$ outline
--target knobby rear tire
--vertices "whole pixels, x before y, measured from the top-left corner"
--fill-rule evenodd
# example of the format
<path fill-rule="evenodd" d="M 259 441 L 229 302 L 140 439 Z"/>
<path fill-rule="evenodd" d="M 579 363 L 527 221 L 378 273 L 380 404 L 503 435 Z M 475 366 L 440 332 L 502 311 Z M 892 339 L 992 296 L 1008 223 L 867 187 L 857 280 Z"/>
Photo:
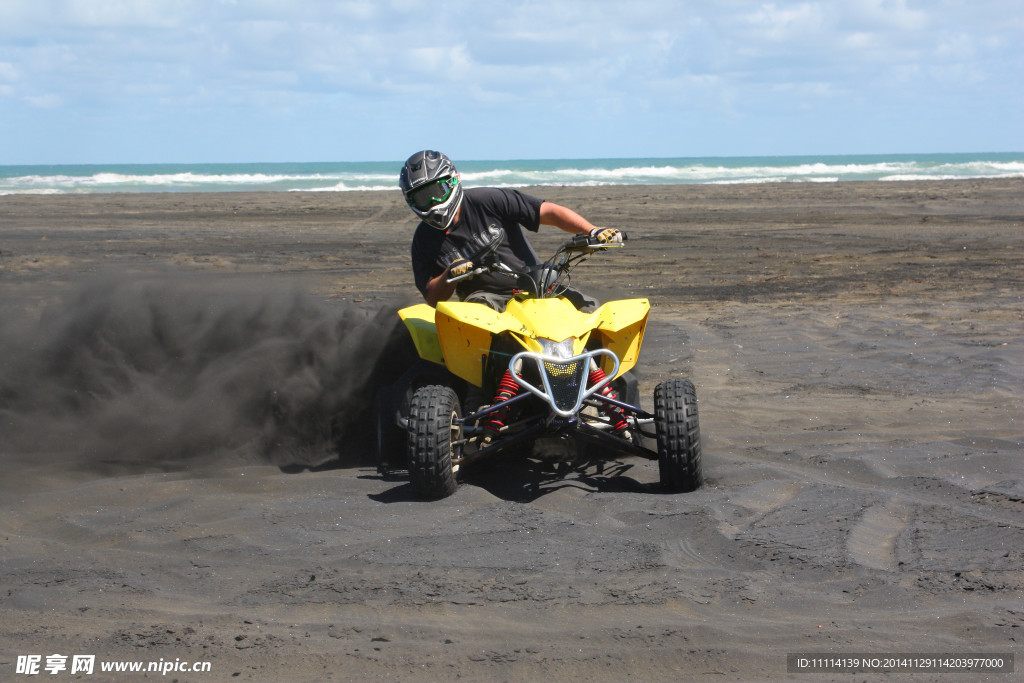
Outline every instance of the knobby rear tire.
<path fill-rule="evenodd" d="M 460 401 L 454 390 L 444 385 L 428 385 L 417 390 L 413 395 L 410 407 L 407 440 L 410 480 L 414 493 L 420 498 L 435 499 L 447 497 L 456 491 L 458 484 L 452 464 L 453 442 L 461 438 L 461 427 L 455 423 L 455 419 L 461 417 Z"/>
<path fill-rule="evenodd" d="M 660 481 L 663 488 L 675 492 L 687 492 L 695 490 L 702 485 L 701 445 L 696 393 L 694 385 L 689 380 L 676 379 L 657 384 L 654 394 L 655 416 L 659 462 Z"/>

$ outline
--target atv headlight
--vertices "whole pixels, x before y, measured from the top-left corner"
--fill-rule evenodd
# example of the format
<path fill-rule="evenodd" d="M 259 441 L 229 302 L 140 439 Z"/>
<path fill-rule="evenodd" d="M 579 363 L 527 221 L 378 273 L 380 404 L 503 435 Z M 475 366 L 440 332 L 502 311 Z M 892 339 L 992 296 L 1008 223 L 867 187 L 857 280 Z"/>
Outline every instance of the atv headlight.
<path fill-rule="evenodd" d="M 537 340 L 541 346 L 543 355 L 555 358 L 565 359 L 573 357 L 573 346 L 574 338 L 570 337 L 560 342 L 542 338 Z"/>

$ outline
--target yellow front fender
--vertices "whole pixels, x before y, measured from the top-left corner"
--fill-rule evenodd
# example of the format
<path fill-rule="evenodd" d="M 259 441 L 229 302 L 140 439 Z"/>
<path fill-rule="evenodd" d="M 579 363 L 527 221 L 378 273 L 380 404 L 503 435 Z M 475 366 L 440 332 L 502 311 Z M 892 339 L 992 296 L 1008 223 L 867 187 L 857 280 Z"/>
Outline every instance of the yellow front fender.
<path fill-rule="evenodd" d="M 618 377 L 633 368 L 637 363 L 650 308 L 648 299 L 630 299 L 609 302 L 601 306 L 593 315 L 599 317 L 594 334 L 599 346 L 611 350 L 620 360 Z M 601 363 L 602 367 L 606 372 L 610 372 L 613 364 L 610 359 L 605 358 Z"/>
<path fill-rule="evenodd" d="M 462 302 L 440 302 L 437 307 L 435 320 L 446 365 L 451 372 L 476 386 L 482 386 L 485 360 L 490 351 L 493 337 L 504 332 L 527 334 L 527 329 L 522 323 L 506 313 L 500 313 L 483 304 Z"/>
<path fill-rule="evenodd" d="M 454 374 L 477 386 L 483 385 L 483 370 L 495 336 L 508 332 L 528 350 L 541 351 L 536 340 L 541 338 L 557 341 L 575 338 L 574 353 L 582 353 L 588 340 L 613 352 L 620 360 L 618 376 L 636 366 L 650 307 L 647 299 L 636 299 L 608 302 L 592 313 L 581 313 L 563 298 L 542 299 L 510 300 L 505 312 L 500 313 L 483 304 L 462 302 L 440 302 L 435 309 L 424 303 L 398 311 L 413 339 L 420 357 L 446 366 Z M 602 357 L 602 368 L 610 374 L 613 364 L 610 358 Z"/>
<path fill-rule="evenodd" d="M 398 310 L 398 314 L 405 324 L 413 340 L 419 356 L 423 359 L 443 365 L 445 364 L 435 321 L 435 309 L 427 304 L 423 303 Z"/>

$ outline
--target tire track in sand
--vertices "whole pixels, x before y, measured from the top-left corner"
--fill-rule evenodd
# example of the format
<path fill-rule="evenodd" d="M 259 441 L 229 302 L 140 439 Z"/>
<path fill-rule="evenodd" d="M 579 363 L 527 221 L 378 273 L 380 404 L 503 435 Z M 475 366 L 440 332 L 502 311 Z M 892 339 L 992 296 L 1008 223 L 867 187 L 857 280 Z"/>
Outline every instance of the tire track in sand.
<path fill-rule="evenodd" d="M 910 508 L 896 496 L 892 496 L 889 500 L 882 504 L 873 505 L 866 510 L 857 524 L 850 532 L 847 539 L 847 553 L 850 561 L 870 568 L 887 571 L 895 571 L 897 566 L 896 549 L 896 540 L 907 526 L 910 519 Z"/>

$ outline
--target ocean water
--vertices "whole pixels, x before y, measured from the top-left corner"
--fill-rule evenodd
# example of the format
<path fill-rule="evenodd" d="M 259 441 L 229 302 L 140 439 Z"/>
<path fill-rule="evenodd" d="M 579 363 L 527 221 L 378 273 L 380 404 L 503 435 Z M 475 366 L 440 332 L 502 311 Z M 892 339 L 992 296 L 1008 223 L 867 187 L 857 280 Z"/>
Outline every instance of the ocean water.
<path fill-rule="evenodd" d="M 720 184 L 786 182 L 892 181 L 1024 177 L 1024 153 L 683 158 L 456 161 L 465 186 L 558 186 Z M 382 162 L 98 165 L 0 166 L 0 195 L 141 192 L 297 191 L 313 192 L 395 190 L 402 161 Z"/>

